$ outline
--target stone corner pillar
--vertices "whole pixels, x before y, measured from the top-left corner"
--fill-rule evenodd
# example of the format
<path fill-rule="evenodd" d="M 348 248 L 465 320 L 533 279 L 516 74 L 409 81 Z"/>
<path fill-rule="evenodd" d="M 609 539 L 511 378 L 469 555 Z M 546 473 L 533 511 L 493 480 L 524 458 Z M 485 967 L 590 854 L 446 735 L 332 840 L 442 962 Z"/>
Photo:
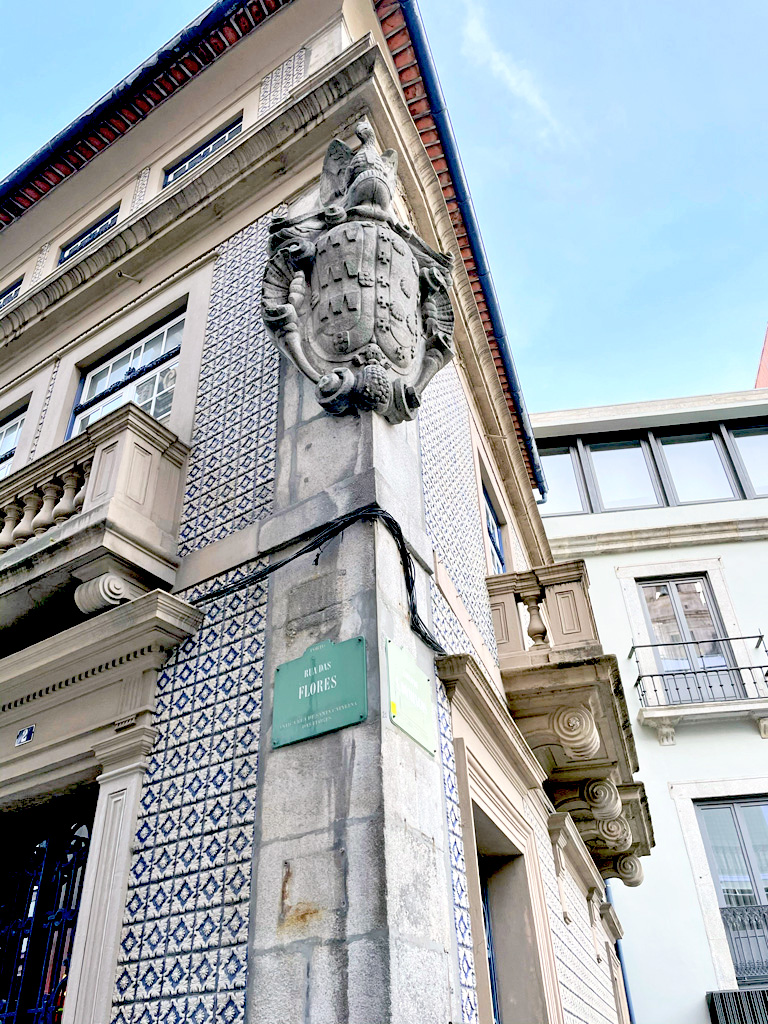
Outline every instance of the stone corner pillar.
<path fill-rule="evenodd" d="M 451 876 L 439 747 L 434 757 L 390 720 L 386 646 L 388 639 L 407 651 L 434 682 L 434 655 L 410 629 L 403 574 L 395 543 L 382 525 L 357 522 L 315 556 L 302 556 L 271 576 L 265 665 L 246 1011 L 247 1024 L 386 1024 L 441 1024 L 460 1020 L 458 969 L 454 940 Z M 394 425 L 372 412 L 333 418 L 319 408 L 312 384 L 289 364 L 282 363 L 275 516 L 264 528 L 273 543 L 289 543 L 338 515 L 375 499 L 400 522 L 409 545 L 427 561 L 431 553 L 425 534 L 417 422 Z M 276 667 L 301 656 L 309 646 L 324 640 L 342 641 L 361 635 L 366 640 L 368 716 L 362 723 L 272 749 L 273 688 Z M 422 616 L 428 619 L 430 579 L 417 561 L 417 598 Z M 435 688 L 431 687 L 432 710 L 437 723 Z"/>

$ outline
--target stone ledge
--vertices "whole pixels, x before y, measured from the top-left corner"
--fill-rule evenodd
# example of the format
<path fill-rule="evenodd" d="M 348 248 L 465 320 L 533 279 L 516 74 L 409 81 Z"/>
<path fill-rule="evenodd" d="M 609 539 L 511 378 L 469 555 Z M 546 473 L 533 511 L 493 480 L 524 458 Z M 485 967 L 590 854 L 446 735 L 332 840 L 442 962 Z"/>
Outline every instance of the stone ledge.
<path fill-rule="evenodd" d="M 757 723 L 761 737 L 768 740 L 768 698 L 747 698 L 738 700 L 718 701 L 698 704 L 670 705 L 642 708 L 638 712 L 637 720 L 641 724 L 656 730 L 660 745 L 675 745 L 675 730 L 679 725 L 702 724 L 742 719 L 752 719 Z"/>

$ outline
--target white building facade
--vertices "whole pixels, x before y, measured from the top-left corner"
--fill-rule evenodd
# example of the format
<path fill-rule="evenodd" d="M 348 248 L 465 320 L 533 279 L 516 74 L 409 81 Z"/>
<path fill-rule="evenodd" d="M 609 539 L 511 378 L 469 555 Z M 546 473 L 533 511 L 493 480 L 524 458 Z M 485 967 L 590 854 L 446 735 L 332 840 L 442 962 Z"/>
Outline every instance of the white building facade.
<path fill-rule="evenodd" d="M 643 891 L 614 890 L 615 904 L 628 933 L 623 945 L 627 981 L 637 1024 L 704 1024 L 708 1021 L 765 1020 L 768 978 L 768 660 L 763 633 L 768 622 L 768 598 L 764 587 L 768 531 L 768 389 L 747 392 L 538 414 L 532 418 L 551 492 L 542 512 L 555 558 L 585 558 L 597 626 L 607 648 L 616 652 L 654 824 L 658 853 L 648 864 Z"/>

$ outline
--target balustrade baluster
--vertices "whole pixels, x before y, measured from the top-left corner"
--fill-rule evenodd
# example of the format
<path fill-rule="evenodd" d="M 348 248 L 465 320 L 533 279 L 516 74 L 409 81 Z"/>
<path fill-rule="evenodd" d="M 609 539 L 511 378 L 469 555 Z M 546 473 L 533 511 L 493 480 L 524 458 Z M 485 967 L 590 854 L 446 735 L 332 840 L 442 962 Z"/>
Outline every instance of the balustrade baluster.
<path fill-rule="evenodd" d="M 82 468 L 83 480 L 82 485 L 75 496 L 74 503 L 75 513 L 80 512 L 83 506 L 93 461 L 91 457 L 83 463 Z"/>
<path fill-rule="evenodd" d="M 37 491 L 33 490 L 23 496 L 23 506 L 24 512 L 23 517 L 13 531 L 12 536 L 14 545 L 18 546 L 22 544 L 34 535 L 32 527 L 32 523 L 36 515 L 42 504 L 42 497 Z"/>
<path fill-rule="evenodd" d="M 13 532 L 22 515 L 22 507 L 14 498 L 11 502 L 4 506 L 3 510 L 4 514 L 4 527 L 0 535 L 0 551 L 8 550 L 14 546 L 13 537 Z"/>
<path fill-rule="evenodd" d="M 33 520 L 31 526 L 35 536 L 43 535 L 54 523 L 53 510 L 57 502 L 62 490 L 61 486 L 55 481 L 50 482 L 42 485 L 43 499 L 43 506 Z"/>
<path fill-rule="evenodd" d="M 53 517 L 56 524 L 63 523 L 75 513 L 75 500 L 80 480 L 80 474 L 74 466 L 57 474 L 63 484 L 63 493 L 58 503 L 53 510 Z"/>

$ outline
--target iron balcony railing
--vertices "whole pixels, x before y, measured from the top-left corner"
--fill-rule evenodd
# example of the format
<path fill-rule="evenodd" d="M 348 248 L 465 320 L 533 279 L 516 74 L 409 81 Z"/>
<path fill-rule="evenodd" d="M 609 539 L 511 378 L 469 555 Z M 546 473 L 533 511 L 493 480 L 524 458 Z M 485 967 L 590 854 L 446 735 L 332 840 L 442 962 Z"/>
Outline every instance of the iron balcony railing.
<path fill-rule="evenodd" d="M 768 985 L 768 906 L 762 905 L 721 907 L 721 913 L 739 985 Z"/>
<path fill-rule="evenodd" d="M 711 639 L 660 644 L 634 645 L 629 653 L 635 657 L 639 673 L 636 686 L 641 704 L 646 707 L 700 703 L 757 698 L 768 698 L 768 652 L 763 634 L 744 637 L 716 637 Z M 751 648 L 759 652 L 760 664 L 748 663 L 748 656 L 738 654 Z"/>

